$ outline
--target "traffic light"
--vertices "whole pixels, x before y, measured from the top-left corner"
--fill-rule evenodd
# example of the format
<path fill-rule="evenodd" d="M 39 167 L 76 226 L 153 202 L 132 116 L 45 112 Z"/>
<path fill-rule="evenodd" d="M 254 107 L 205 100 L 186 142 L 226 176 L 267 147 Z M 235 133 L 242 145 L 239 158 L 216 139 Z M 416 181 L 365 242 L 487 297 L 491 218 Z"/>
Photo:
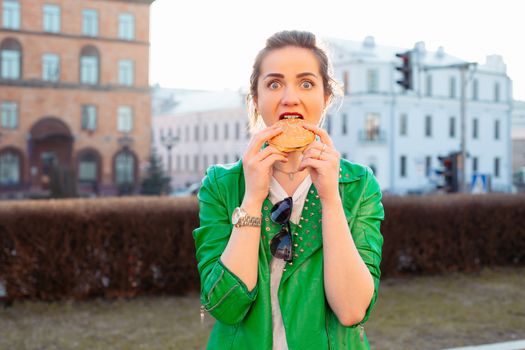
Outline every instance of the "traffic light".
<path fill-rule="evenodd" d="M 441 184 L 436 187 L 444 190 L 445 192 L 450 193 L 458 192 L 459 188 L 458 177 L 458 153 L 451 153 L 446 156 L 437 156 L 441 166 L 436 172 L 437 174 L 442 176 L 443 180 Z"/>
<path fill-rule="evenodd" d="M 412 51 L 407 51 L 402 53 L 396 53 L 396 57 L 402 58 L 401 66 L 396 67 L 396 70 L 400 71 L 402 74 L 401 80 L 397 80 L 396 83 L 403 87 L 404 91 L 413 89 L 412 78 Z"/>

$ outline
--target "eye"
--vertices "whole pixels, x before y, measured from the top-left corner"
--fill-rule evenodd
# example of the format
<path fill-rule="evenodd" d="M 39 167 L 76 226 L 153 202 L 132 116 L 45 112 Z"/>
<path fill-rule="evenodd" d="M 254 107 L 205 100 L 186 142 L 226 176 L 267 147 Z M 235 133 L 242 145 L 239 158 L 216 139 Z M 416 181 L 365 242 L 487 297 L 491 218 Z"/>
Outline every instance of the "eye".
<path fill-rule="evenodd" d="M 267 84 L 268 88 L 271 88 L 269 89 L 274 90 L 280 87 L 282 85 L 277 81 L 272 81 Z"/>
<path fill-rule="evenodd" d="M 311 81 L 306 80 L 301 83 L 301 87 L 307 89 L 311 89 L 314 85 Z"/>

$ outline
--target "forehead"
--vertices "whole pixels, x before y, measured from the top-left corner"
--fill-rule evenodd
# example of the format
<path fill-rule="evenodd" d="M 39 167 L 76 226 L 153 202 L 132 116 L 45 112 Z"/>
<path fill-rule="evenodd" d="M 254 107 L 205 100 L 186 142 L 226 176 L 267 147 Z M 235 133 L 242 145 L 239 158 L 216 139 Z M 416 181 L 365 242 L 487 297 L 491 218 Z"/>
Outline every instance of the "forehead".
<path fill-rule="evenodd" d="M 319 63 L 317 58 L 311 50 L 299 47 L 292 46 L 288 46 L 283 48 L 272 50 L 265 56 L 261 63 L 261 75 L 263 78 L 266 74 L 273 73 L 281 73 L 285 75 L 298 73 L 309 72 L 319 74 Z"/>

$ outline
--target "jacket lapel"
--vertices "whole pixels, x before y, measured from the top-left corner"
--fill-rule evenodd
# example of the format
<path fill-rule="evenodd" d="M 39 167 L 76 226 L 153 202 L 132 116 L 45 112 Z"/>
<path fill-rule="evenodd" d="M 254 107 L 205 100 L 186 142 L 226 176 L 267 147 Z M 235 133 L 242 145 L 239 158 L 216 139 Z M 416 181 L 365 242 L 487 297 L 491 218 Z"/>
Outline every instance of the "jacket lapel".
<path fill-rule="evenodd" d="M 303 209 L 299 224 L 290 223 L 292 230 L 294 248 L 294 259 L 292 263 L 287 263 L 283 272 L 281 283 L 283 283 L 311 256 L 317 252 L 323 245 L 322 232 L 322 209 L 321 204 L 317 190 L 312 183 L 308 193 Z M 270 250 L 270 241 L 280 230 L 281 226 L 272 222 L 270 218 L 270 211 L 273 205 L 267 196 L 263 203 L 262 210 L 261 241 L 261 247 L 260 254 L 263 253 L 263 261 L 269 264 L 272 258 Z M 365 174 L 362 166 L 357 167 L 345 160 L 341 160 L 340 165 L 339 186 L 340 197 L 344 199 L 345 194 L 348 190 L 345 185 L 358 180 Z M 245 183 L 241 160 L 239 160 L 233 167 L 240 167 L 239 188 L 239 197 L 235 207 L 241 205 L 245 191 Z M 350 218 L 350 213 L 346 212 L 348 221 Z"/>

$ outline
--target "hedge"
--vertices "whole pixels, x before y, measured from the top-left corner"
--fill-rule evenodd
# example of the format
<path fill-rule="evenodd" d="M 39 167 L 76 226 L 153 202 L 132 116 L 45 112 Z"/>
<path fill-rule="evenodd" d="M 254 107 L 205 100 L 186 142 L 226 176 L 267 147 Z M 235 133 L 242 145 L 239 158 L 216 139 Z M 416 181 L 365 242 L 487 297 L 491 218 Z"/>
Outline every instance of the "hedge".
<path fill-rule="evenodd" d="M 178 198 L 158 197 L 128 197 L 122 198 L 9 201 L 0 203 L 0 282 L 7 291 L 6 299 L 36 299 L 43 300 L 128 297 L 149 294 L 182 294 L 200 290 L 192 231 L 198 224 L 198 204 L 195 197 Z M 454 271 L 476 271 L 485 266 L 525 265 L 525 195 L 444 195 L 438 196 L 400 197 L 384 196 L 385 218 L 381 230 L 384 236 L 383 257 L 381 268 L 383 277 L 416 274 L 436 274 Z"/>

